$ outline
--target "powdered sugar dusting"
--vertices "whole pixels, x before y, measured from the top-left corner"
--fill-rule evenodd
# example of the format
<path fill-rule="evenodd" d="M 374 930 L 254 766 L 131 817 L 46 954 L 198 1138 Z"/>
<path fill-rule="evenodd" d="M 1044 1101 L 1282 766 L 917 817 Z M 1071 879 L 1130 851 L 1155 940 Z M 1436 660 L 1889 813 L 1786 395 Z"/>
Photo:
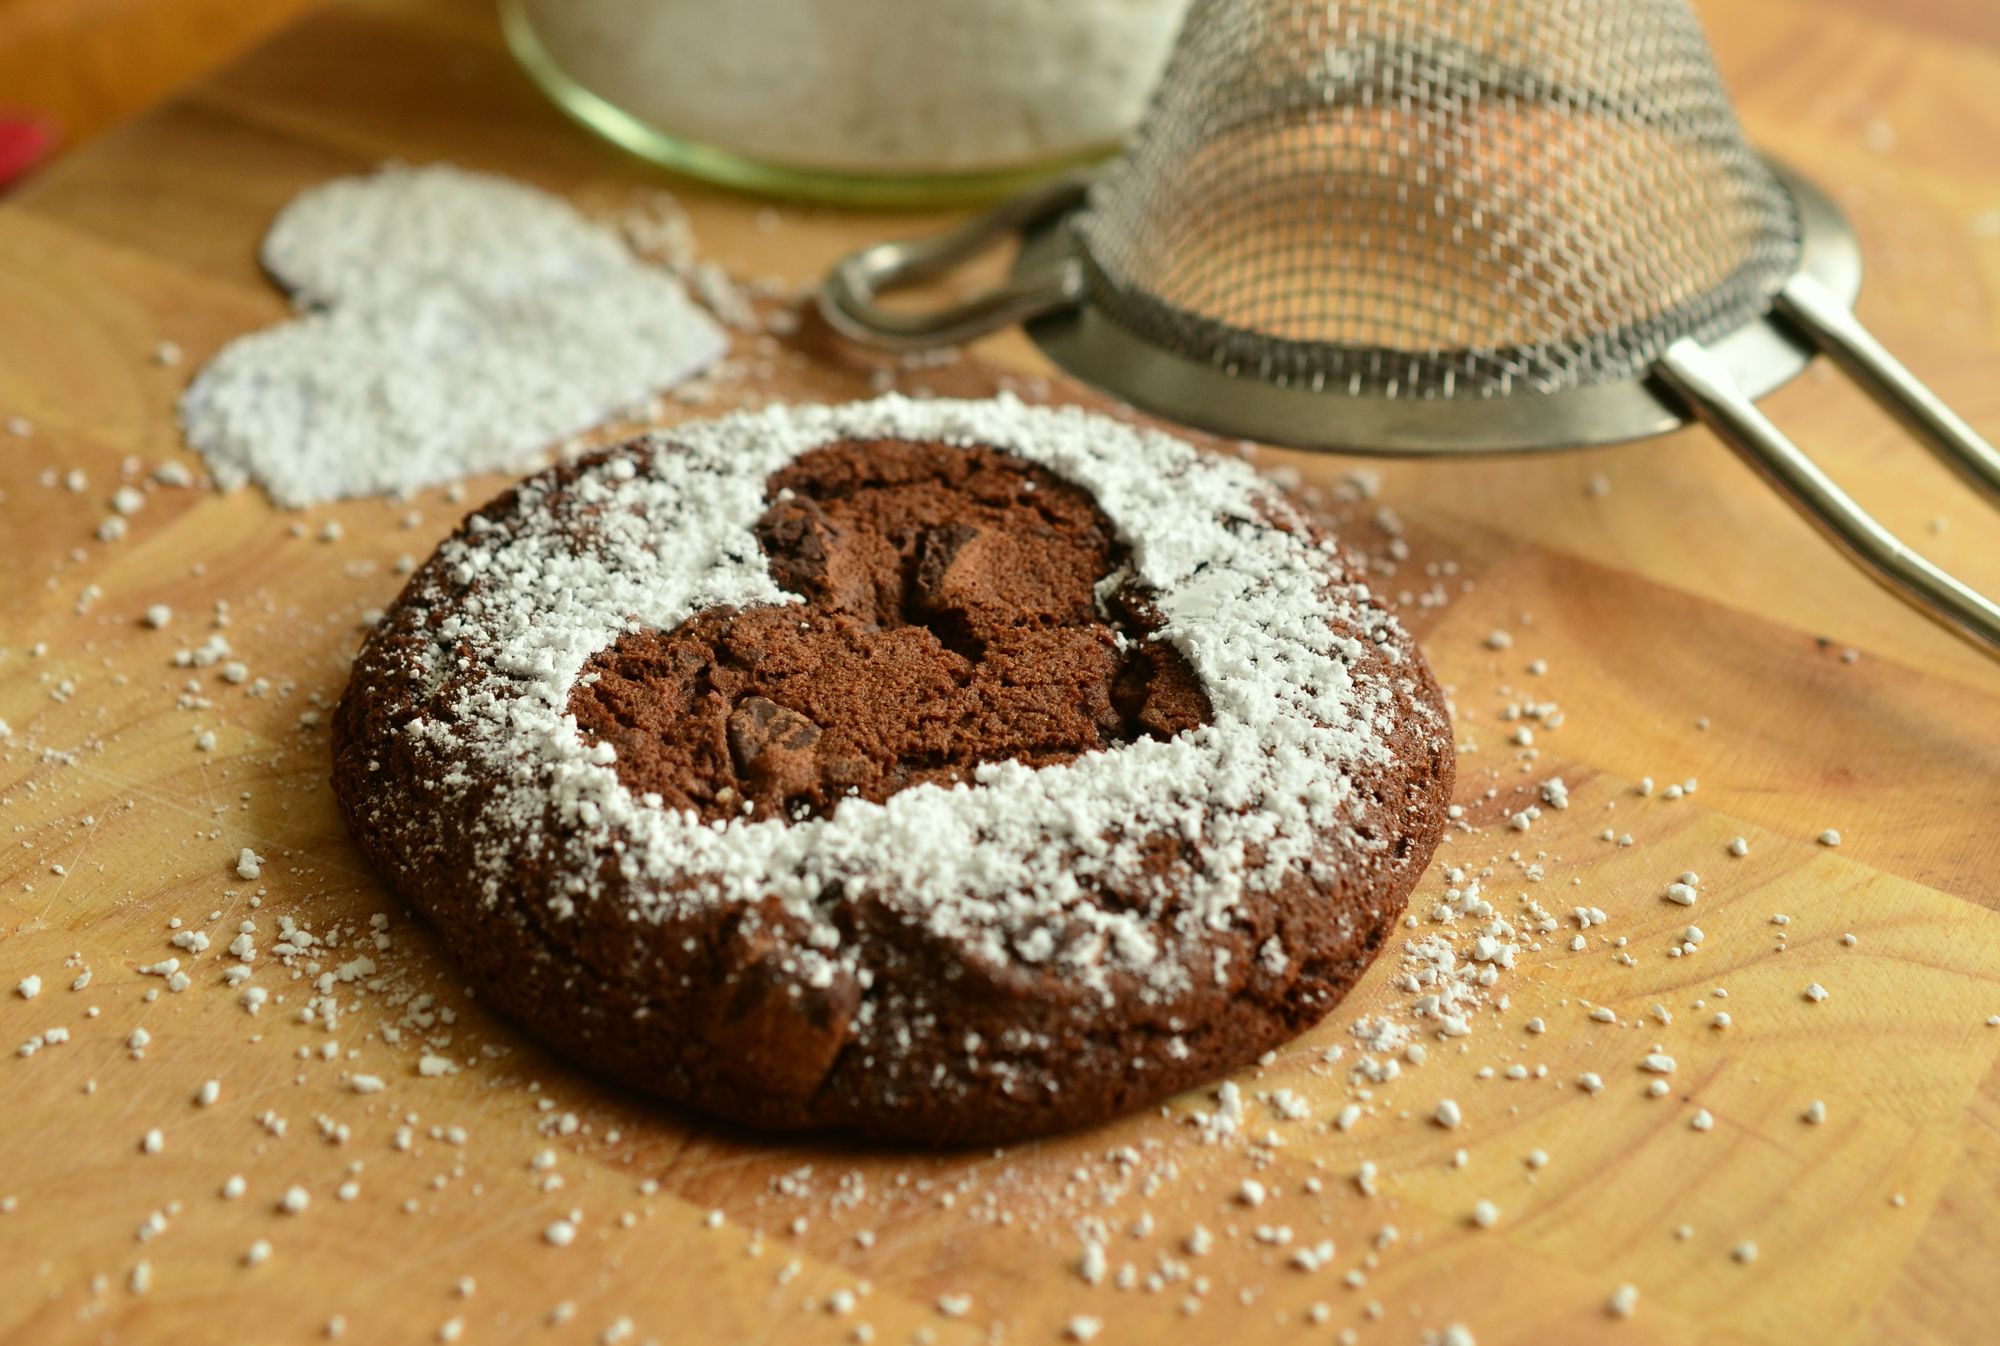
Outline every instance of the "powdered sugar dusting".
<path fill-rule="evenodd" d="M 335 181 L 303 194 L 280 214 L 264 243 L 263 262 L 306 312 L 298 320 L 233 341 L 202 371 L 179 406 L 184 430 L 224 486 L 254 478 L 281 504 L 296 506 L 357 495 L 416 489 L 479 471 L 526 465 L 544 447 L 708 366 L 726 351 L 727 339 L 669 274 L 634 258 L 617 239 L 558 198 L 501 178 L 435 165 L 421 168 L 391 166 L 369 177 Z"/>
<path fill-rule="evenodd" d="M 1187 975 L 1177 956 L 1227 924 L 1245 891 L 1270 890 L 1297 868 L 1324 864 L 1329 835 L 1359 851 L 1389 844 L 1347 829 L 1362 810 L 1350 772 L 1386 760 L 1400 672 L 1366 675 L 1360 631 L 1389 644 L 1394 622 L 1344 576 L 1332 543 L 1314 535 L 1285 500 L 1241 463 L 1201 455 L 1183 442 L 1072 409 L 1030 408 L 1012 400 L 915 402 L 891 397 L 845 407 L 770 408 L 628 445 L 559 490 L 531 480 L 511 513 L 446 543 L 430 566 L 456 598 L 445 612 L 411 612 L 402 629 L 428 629 L 425 676 L 440 680 L 469 660 L 475 676 L 405 728 L 460 788 L 489 790 L 479 826 L 489 901 L 512 889 L 519 851 L 558 857 L 569 886 L 547 898 L 559 919 L 606 897 L 592 884 L 601 856 L 616 852 L 636 911 L 658 915 L 675 903 L 778 900 L 807 932 L 798 970 L 806 980 L 862 969 L 818 901 L 829 888 L 878 896 L 984 960 L 1054 961 L 1088 984 L 1119 968 L 1168 991 Z M 769 475 L 807 450 L 848 437 L 895 437 L 993 445 L 1040 464 L 1091 492 L 1128 547 L 1136 579 L 1157 594 L 1162 629 L 1199 674 L 1213 706 L 1213 723 L 1166 741 L 1144 740 L 1040 769 L 1007 762 L 980 767 L 972 787 L 912 787 L 879 804 L 851 798 L 823 819 L 704 822 L 634 797 L 566 710 L 583 663 L 631 627 L 671 628 L 705 607 L 797 603 L 774 583 L 753 533 Z M 1188 838 L 1202 859 L 1146 897 L 1153 911 L 1093 902 L 1094 882 L 1137 882 L 1145 836 L 1166 831 Z M 1172 896 L 1172 928 L 1157 918 Z"/>

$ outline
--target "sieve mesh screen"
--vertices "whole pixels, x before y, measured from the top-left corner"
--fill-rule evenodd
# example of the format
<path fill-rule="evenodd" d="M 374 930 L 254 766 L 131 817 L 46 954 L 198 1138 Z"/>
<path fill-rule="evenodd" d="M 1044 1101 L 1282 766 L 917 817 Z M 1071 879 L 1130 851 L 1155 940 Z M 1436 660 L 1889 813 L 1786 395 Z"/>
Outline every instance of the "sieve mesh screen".
<path fill-rule="evenodd" d="M 1075 225 L 1093 302 L 1144 339 L 1183 355 L 1281 382 L 1403 397 L 1481 396 L 1621 380 L 1643 373 L 1676 338 L 1711 339 L 1762 313 L 1799 257 L 1799 227 L 1792 200 L 1744 139 L 1697 21 L 1682 0 L 1195 0 L 1150 112 L 1128 152 L 1098 178 Z"/>

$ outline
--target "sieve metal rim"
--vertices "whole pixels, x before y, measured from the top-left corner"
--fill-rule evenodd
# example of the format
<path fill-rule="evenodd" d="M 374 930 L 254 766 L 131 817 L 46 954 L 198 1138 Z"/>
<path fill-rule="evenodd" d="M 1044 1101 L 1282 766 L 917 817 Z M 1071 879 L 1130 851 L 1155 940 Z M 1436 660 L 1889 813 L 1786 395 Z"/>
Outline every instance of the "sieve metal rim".
<path fill-rule="evenodd" d="M 1147 411 L 1209 432 L 1314 451 L 1404 456 L 1459 457 L 1583 448 L 1655 436 L 1686 426 L 1697 418 L 1649 369 L 1627 379 L 1547 391 L 1526 386 L 1495 396 L 1397 397 L 1366 389 L 1278 383 L 1254 370 L 1232 370 L 1170 351 L 1123 326 L 1105 306 L 1085 300 L 1028 320 L 1025 329 L 1038 348 L 1064 371 Z M 1763 157 L 1796 211 L 1801 239 L 1795 274 L 1807 275 L 1849 307 L 1861 288 L 1862 256 L 1857 237 L 1836 204 L 1809 180 L 1768 155 Z M 1794 379 L 1809 365 L 1816 349 L 1766 310 L 1754 319 L 1702 343 L 1746 394 L 1756 399 Z M 1029 288 L 1081 266 L 1071 210 L 1043 219 L 1028 231 L 1013 266 L 1009 289 Z"/>

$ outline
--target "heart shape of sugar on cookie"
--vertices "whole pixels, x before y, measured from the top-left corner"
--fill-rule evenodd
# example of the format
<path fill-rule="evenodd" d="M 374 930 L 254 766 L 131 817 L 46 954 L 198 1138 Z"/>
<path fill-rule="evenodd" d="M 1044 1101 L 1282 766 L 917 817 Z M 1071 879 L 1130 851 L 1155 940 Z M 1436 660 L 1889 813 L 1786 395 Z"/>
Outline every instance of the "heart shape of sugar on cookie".
<path fill-rule="evenodd" d="M 1237 1067 L 1318 1022 L 1370 965 L 1441 833 L 1455 757 L 1443 700 L 1418 651 L 1316 522 L 1241 463 L 1075 408 L 891 398 L 843 407 L 779 407 L 679 429 L 542 473 L 474 515 L 415 575 L 362 650 L 335 722 L 335 789 L 355 839 L 404 897 L 428 915 L 488 998 L 573 1059 L 671 1099 L 767 1128 L 837 1127 L 926 1143 L 993 1142 L 1097 1121 Z"/>
<path fill-rule="evenodd" d="M 876 440 L 815 448 L 771 477 L 766 490 L 773 501 L 753 527 L 777 584 L 801 601 L 766 607 L 709 609 L 668 632 L 631 632 L 587 661 L 568 704 L 587 743 L 611 745 L 618 777 L 632 791 L 709 820 L 822 817 L 848 798 L 881 803 L 900 789 L 967 782 L 981 763 L 1009 761 L 1044 767 L 1145 737 L 1168 738 L 1206 722 L 1210 708 L 1183 654 L 1156 636 L 1160 618 L 1130 570 L 1111 525 L 1087 494 L 1048 471 L 993 449 Z"/>

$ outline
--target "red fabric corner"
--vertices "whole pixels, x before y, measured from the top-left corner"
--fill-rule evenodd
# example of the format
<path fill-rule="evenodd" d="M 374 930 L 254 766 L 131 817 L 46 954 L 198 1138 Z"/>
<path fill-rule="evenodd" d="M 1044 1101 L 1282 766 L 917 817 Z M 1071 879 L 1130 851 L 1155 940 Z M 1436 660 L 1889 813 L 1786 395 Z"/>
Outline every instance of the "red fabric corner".
<path fill-rule="evenodd" d="M 0 189 L 4 189 L 23 176 L 51 150 L 55 141 L 53 129 L 45 122 L 31 117 L 0 113 Z"/>

